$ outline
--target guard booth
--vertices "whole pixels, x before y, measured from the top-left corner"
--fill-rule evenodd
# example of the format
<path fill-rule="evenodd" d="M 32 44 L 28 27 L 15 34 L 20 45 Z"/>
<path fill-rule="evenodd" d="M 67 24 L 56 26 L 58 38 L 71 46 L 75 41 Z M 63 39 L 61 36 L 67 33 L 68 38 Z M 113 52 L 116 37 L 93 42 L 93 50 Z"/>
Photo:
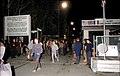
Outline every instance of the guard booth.
<path fill-rule="evenodd" d="M 83 36 L 83 40 L 86 39 L 90 39 L 92 42 L 94 47 L 96 45 L 96 41 L 95 43 L 96 39 L 96 36 L 103 36 L 104 30 L 103 23 L 103 19 L 101 18 L 97 18 L 93 20 L 82 20 L 82 26 Z M 120 30 L 120 19 L 106 19 L 105 22 L 106 20 L 105 25 L 106 25 L 105 28 L 105 35 L 111 35 L 112 32 L 118 30 Z M 109 41 L 108 38 L 107 40 Z"/>
<path fill-rule="evenodd" d="M 91 58 L 91 68 L 93 71 L 94 72 L 99 72 L 97 71 L 102 72 L 120 72 L 120 35 L 111 35 L 111 36 L 96 36 L 96 56 L 95 58 Z M 104 37 L 105 37 L 106 41 L 105 44 L 103 41 Z"/>
<path fill-rule="evenodd" d="M 93 36 L 96 36 L 94 37 L 99 36 L 103 36 L 103 30 L 104 32 L 103 23 L 103 19 L 97 18 L 98 19 L 90 20 L 82 20 L 82 25 L 83 35 L 83 39 L 87 38 L 88 40 L 88 38 L 93 39 Z M 120 30 L 120 19 L 106 19 L 106 21 L 105 26 L 106 24 L 105 29 L 106 35 L 107 35 L 111 34 L 109 33 L 116 30 Z"/>
<path fill-rule="evenodd" d="M 95 49 L 95 58 L 91 58 L 91 68 L 93 71 L 94 72 L 120 72 L 120 55 L 119 57 L 120 53 L 119 51 L 120 45 L 119 47 L 120 43 L 119 44 L 120 40 L 120 35 L 109 35 L 111 31 L 118 30 L 120 30 L 120 19 L 106 19 L 105 26 L 106 24 L 105 29 L 105 36 L 103 36 L 103 30 L 104 32 L 103 25 L 103 19 L 97 19 L 93 20 L 82 20 L 82 25 L 83 35 L 83 39 L 87 39 L 85 38 L 89 39 L 88 38 L 93 40 L 92 44 L 93 42 Z M 104 37 L 105 39 L 105 44 L 104 41 Z"/>

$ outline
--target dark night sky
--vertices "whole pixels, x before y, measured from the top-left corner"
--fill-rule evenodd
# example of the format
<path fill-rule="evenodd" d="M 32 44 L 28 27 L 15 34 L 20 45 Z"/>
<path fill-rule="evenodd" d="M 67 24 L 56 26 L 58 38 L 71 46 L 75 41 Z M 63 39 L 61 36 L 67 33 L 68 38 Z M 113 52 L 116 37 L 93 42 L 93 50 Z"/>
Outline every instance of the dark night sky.
<path fill-rule="evenodd" d="M 69 18 L 71 21 L 75 21 L 77 25 L 78 23 L 80 26 L 81 22 L 79 21 L 89 19 L 102 18 L 102 14 L 103 10 L 102 12 L 101 0 L 70 0 L 71 4 L 71 8 L 69 12 Z M 105 8 L 106 12 L 106 18 L 109 19 L 120 18 L 120 14 L 119 7 L 120 7 L 119 0 L 106 0 L 106 8 L 105 6 L 106 10 Z"/>
<path fill-rule="evenodd" d="M 81 20 L 86 20 L 98 18 L 102 18 L 102 8 L 101 4 L 102 4 L 101 0 L 68 0 L 70 3 L 70 5 L 68 13 L 68 22 L 73 21 L 74 21 L 75 25 L 79 31 L 80 27 L 81 29 Z M 106 18 L 109 19 L 119 19 L 120 17 L 120 9 L 119 11 L 120 5 L 119 0 L 106 0 L 106 8 L 105 6 L 106 13 L 105 11 L 106 15 Z M 0 12 L 0 20 L 1 22 L 2 23 L 3 21 L 1 19 L 3 19 L 2 13 L 5 13 L 3 12 Z M 0 4 L 1 11 L 3 10 L 2 4 L 3 3 L 1 2 L 5 0 L 1 0 L 0 0 L 1 6 Z M 44 0 L 42 0 L 40 1 L 44 2 Z M 4 27 L 0 26 L 0 28 L 2 28 Z M 63 1 L 61 0 L 57 0 L 58 1 Z M 0 31 L 3 30 L 1 29 L 0 29 Z M 53 0 L 53 1 L 57 1 L 55 0 Z M 35 0 L 33 0 L 35 1 L 37 1 Z M 2 25 L 4 24 L 2 24 L 0 24 Z M 37 0 L 38 1 L 40 0 Z M 1 33 L 3 32 L 0 32 Z"/>

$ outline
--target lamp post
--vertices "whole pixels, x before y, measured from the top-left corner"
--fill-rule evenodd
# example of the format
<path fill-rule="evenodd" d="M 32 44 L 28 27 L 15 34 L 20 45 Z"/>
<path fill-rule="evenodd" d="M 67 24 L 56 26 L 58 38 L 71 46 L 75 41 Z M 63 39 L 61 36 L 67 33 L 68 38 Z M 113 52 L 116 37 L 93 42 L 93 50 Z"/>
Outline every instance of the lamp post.
<path fill-rule="evenodd" d="M 105 42 L 105 38 L 106 32 L 105 29 L 106 31 L 105 26 L 106 19 L 105 16 L 105 7 L 106 1 L 104 0 L 102 0 L 103 13 L 103 21 L 104 33 L 104 44 Z"/>
<path fill-rule="evenodd" d="M 60 10 L 59 4 L 58 7 L 58 39 L 60 34 L 59 31 L 59 24 L 60 26 L 59 22 L 60 18 L 59 20 Z"/>
<path fill-rule="evenodd" d="M 105 38 L 106 34 L 106 30 L 105 25 L 106 21 L 105 14 L 105 8 L 106 0 L 102 0 L 103 13 L 103 21 L 104 33 L 104 45 L 106 42 Z M 104 50 L 104 54 L 105 52 L 104 59 L 106 59 L 105 56 L 106 56 L 105 49 Z"/>
<path fill-rule="evenodd" d="M 38 28 L 37 29 L 37 38 L 39 38 L 39 32 L 38 34 L 39 31 L 42 32 L 42 30 Z M 42 33 L 41 32 L 41 34 L 42 34 Z"/>
<path fill-rule="evenodd" d="M 40 30 L 42 36 L 42 30 L 38 28 L 36 29 L 38 30 L 34 30 L 30 32 L 34 34 L 37 33 L 37 38 L 39 38 L 39 33 L 38 33 Z"/>
<path fill-rule="evenodd" d="M 75 30 L 74 26 L 74 22 L 72 20 L 70 23 L 71 31 L 70 29 L 70 34 L 73 38 L 74 36 L 73 30 L 74 31 Z"/>
<path fill-rule="evenodd" d="M 59 3 L 61 4 L 58 5 L 58 37 L 60 34 L 60 30 L 59 29 L 60 23 L 59 19 L 60 21 L 60 9 L 64 9 L 64 10 L 68 8 L 68 2 L 67 1 L 63 1 Z"/>
<path fill-rule="evenodd" d="M 36 30 L 32 30 L 32 31 L 30 32 L 34 34 L 38 32 Z M 35 36 L 36 38 L 36 35 Z"/>

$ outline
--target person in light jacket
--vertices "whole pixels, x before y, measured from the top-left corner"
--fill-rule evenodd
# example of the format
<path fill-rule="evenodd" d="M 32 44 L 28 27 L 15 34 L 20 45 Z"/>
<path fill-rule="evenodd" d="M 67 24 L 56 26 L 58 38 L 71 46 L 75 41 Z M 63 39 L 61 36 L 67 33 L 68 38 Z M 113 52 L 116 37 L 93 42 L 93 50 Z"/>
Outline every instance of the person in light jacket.
<path fill-rule="evenodd" d="M 59 60 L 56 54 L 58 49 L 57 43 L 56 45 L 54 41 L 53 42 L 53 43 L 51 47 L 52 51 L 52 63 L 54 63 L 54 56 L 57 60 L 58 62 Z"/>
<path fill-rule="evenodd" d="M 5 53 L 5 47 L 3 43 L 1 41 L 0 43 L 0 64 L 4 62 L 3 57 Z"/>
<path fill-rule="evenodd" d="M 38 39 L 35 39 L 34 43 L 35 41 L 35 43 L 32 50 L 32 54 L 34 54 L 34 56 L 33 57 L 36 62 L 36 65 L 33 71 L 34 72 L 35 72 L 41 69 L 41 65 L 40 61 L 41 59 L 41 55 L 43 51 L 43 49 L 41 43 L 40 45 Z M 39 68 L 39 66 L 40 66 L 40 67 Z"/>
<path fill-rule="evenodd" d="M 33 58 L 31 56 L 32 51 L 33 47 L 34 43 L 33 45 L 33 40 L 30 40 L 30 43 L 28 45 L 29 53 L 27 57 L 29 57 L 27 58 L 33 60 Z"/>

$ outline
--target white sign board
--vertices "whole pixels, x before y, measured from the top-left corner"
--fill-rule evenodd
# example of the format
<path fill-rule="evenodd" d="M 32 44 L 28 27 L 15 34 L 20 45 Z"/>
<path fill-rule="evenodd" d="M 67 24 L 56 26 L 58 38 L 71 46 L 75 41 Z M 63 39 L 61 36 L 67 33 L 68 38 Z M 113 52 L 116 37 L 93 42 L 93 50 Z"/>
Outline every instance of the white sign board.
<path fill-rule="evenodd" d="M 95 20 L 82 20 L 82 26 L 95 26 Z"/>
<path fill-rule="evenodd" d="M 4 28 L 4 32 L 5 36 L 27 36 L 31 34 L 31 19 L 30 15 L 20 15 L 16 16 L 5 16 L 4 19 L 4 24 L 5 24 Z"/>
<path fill-rule="evenodd" d="M 120 19 L 105 19 L 105 25 L 120 25 Z M 95 19 L 95 25 L 103 25 L 103 19 Z"/>

